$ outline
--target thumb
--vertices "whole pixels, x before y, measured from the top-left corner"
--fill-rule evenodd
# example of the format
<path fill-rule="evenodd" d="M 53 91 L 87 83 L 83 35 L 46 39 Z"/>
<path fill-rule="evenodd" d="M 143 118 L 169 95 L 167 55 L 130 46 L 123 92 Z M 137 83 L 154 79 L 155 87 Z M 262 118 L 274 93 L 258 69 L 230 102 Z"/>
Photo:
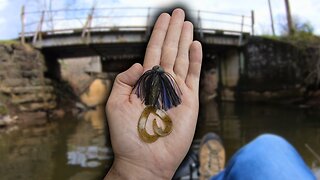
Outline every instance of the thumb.
<path fill-rule="evenodd" d="M 131 95 L 132 89 L 133 87 L 142 74 L 143 72 L 143 68 L 141 64 L 137 63 L 136 63 L 133 65 L 127 70 L 117 75 L 117 76 L 115 79 L 113 87 L 111 92 L 110 97 L 114 97 L 117 98 L 117 95 L 125 95 L 129 97 L 130 93 Z"/>

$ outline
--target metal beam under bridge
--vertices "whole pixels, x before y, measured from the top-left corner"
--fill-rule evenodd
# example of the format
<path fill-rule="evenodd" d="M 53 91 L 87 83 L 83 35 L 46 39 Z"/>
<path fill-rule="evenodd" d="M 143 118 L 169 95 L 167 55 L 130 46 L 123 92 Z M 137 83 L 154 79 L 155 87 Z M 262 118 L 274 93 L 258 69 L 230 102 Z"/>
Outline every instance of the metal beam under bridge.
<path fill-rule="evenodd" d="M 99 32 L 91 33 L 90 38 L 81 38 L 80 33 L 65 34 L 43 35 L 42 39 L 32 44 L 37 48 L 42 50 L 45 55 L 55 56 L 57 58 L 68 58 L 92 56 L 100 56 L 109 59 L 122 59 L 139 56 L 143 55 L 149 35 L 146 35 L 146 31 L 111 31 L 107 32 Z M 196 36 L 205 46 L 220 48 L 236 48 L 245 44 L 248 34 L 243 34 L 241 38 L 240 35 L 232 35 L 209 33 L 197 33 Z"/>

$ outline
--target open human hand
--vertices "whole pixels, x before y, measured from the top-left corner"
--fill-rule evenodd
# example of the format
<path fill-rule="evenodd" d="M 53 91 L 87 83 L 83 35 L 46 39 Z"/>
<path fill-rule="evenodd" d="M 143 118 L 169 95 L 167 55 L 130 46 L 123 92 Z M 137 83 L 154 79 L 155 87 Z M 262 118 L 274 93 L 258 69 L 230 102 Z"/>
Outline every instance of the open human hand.
<path fill-rule="evenodd" d="M 137 63 L 126 71 L 118 75 L 115 80 L 112 91 L 108 100 L 106 110 L 112 147 L 114 152 L 114 162 L 110 170 L 105 178 L 108 179 L 151 179 L 171 179 L 173 175 L 189 149 L 194 135 L 197 120 L 199 103 L 198 95 L 199 85 L 199 80 L 202 57 L 202 49 L 201 44 L 197 41 L 193 41 L 193 26 L 191 22 L 184 21 L 185 15 L 183 9 L 175 9 L 171 16 L 166 13 L 161 14 L 156 22 L 146 50 L 143 66 Z M 163 67 L 165 71 L 169 73 L 173 76 L 182 92 L 181 97 L 181 104 L 168 110 L 167 113 L 172 120 L 173 126 L 173 130 L 168 136 L 162 137 L 152 143 L 146 143 L 140 139 L 137 129 L 137 125 L 141 114 L 145 107 L 136 94 L 132 93 L 133 87 L 139 78 L 145 71 L 150 70 L 154 65 L 159 65 Z"/>

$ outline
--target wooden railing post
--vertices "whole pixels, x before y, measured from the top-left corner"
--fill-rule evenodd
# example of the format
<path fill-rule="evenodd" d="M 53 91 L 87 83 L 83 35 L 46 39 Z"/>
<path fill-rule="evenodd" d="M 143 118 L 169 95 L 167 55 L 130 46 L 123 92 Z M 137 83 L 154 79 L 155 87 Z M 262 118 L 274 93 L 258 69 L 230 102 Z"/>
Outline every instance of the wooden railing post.
<path fill-rule="evenodd" d="M 146 26 L 145 39 L 147 39 L 150 32 L 151 32 L 150 20 L 151 16 L 150 18 L 151 14 L 150 16 L 151 11 L 150 13 L 151 9 L 152 8 L 148 7 L 147 17 L 146 22 Z"/>
<path fill-rule="evenodd" d="M 254 37 L 254 32 L 255 34 L 254 29 L 255 21 L 254 12 L 255 11 L 251 10 L 251 31 L 253 32 L 251 32 Z"/>
<path fill-rule="evenodd" d="M 203 33 L 202 28 L 201 25 L 202 27 L 201 20 L 201 16 L 200 18 L 201 14 L 200 10 L 198 10 L 197 13 L 197 27 L 199 31 L 200 37 L 201 38 L 203 38 Z"/>
<path fill-rule="evenodd" d="M 25 6 L 23 5 L 21 9 L 21 43 L 24 44 L 25 44 L 25 21 L 24 23 L 25 19 Z"/>
<path fill-rule="evenodd" d="M 84 25 L 81 37 L 84 38 L 86 37 L 86 43 L 89 43 L 90 41 L 90 36 L 91 38 L 90 31 L 91 25 L 93 17 L 94 9 L 94 7 L 92 7 L 90 13 L 88 15 L 85 25 Z"/>
<path fill-rule="evenodd" d="M 241 27 L 239 39 L 239 46 L 241 46 L 243 37 L 243 33 L 244 19 L 244 15 L 242 15 L 241 23 Z"/>
<path fill-rule="evenodd" d="M 140 7 L 135 8 L 143 11 L 143 17 L 140 12 L 138 15 L 130 15 L 124 14 L 122 17 L 122 13 L 113 15 L 105 15 L 104 12 L 101 16 L 98 12 L 107 10 L 109 14 L 116 10 L 122 10 L 127 8 L 97 8 L 93 7 L 80 10 L 89 13 L 84 17 L 78 17 L 74 14 L 70 17 L 58 17 L 53 19 L 52 13 L 55 12 L 55 14 L 62 13 L 65 11 L 77 11 L 80 9 L 65 9 L 46 11 L 40 11 L 30 12 L 31 16 L 37 15 L 37 16 L 41 15 L 40 21 L 32 22 L 24 22 L 29 15 L 24 6 L 21 9 L 21 31 L 20 36 L 22 43 L 29 40 L 28 36 L 31 34 L 33 43 L 37 42 L 45 32 L 53 34 L 61 32 L 79 33 L 78 24 L 74 23 L 75 27 L 70 26 L 66 27 L 59 27 L 58 29 L 54 29 L 53 22 L 66 21 L 80 20 L 80 35 L 84 43 L 89 43 L 92 41 L 91 36 L 91 32 L 97 32 L 94 30 L 108 30 L 113 28 L 122 29 L 136 30 L 137 28 L 145 30 L 145 37 L 147 39 L 153 25 L 149 23 L 153 20 L 153 13 L 154 9 L 151 7 L 144 8 Z M 194 10 L 193 11 L 195 18 L 195 26 L 196 32 L 200 39 L 204 38 L 204 33 L 216 33 L 225 34 L 223 33 L 242 34 L 237 39 L 235 43 L 239 40 L 239 44 L 241 44 L 246 34 L 250 34 L 254 35 L 254 27 L 255 23 L 254 12 L 252 9 L 251 15 L 245 15 L 247 16 L 231 13 L 217 12 Z M 132 18 L 130 17 L 142 18 L 143 22 L 146 21 L 146 25 L 136 26 L 129 22 L 127 26 L 122 26 L 122 23 L 115 22 L 114 26 L 109 25 L 110 23 L 103 24 L 98 26 L 97 20 L 103 19 L 103 18 L 116 20 L 117 18 Z M 219 19 L 216 15 L 229 17 L 235 20 L 224 20 L 223 18 Z M 48 27 L 43 24 L 48 22 L 52 24 L 52 31 L 48 31 Z M 220 23 L 231 25 L 229 30 L 227 26 L 219 26 Z M 37 29 L 30 31 L 29 30 L 36 25 Z M 237 30 L 233 30 L 235 26 Z M 241 26 L 241 32 L 240 30 L 239 26 Z"/>
<path fill-rule="evenodd" d="M 41 17 L 38 25 L 37 29 L 33 38 L 33 42 L 34 44 L 37 40 L 39 35 L 39 37 L 40 41 L 42 38 L 41 32 L 42 30 L 42 26 L 44 19 L 45 11 L 42 11 Z"/>

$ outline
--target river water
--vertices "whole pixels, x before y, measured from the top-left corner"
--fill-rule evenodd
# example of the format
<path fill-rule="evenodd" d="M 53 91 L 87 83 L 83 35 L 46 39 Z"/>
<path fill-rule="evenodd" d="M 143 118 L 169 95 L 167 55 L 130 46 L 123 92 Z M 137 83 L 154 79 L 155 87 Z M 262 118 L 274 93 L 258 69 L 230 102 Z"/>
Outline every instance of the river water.
<path fill-rule="evenodd" d="M 105 118 L 103 107 L 99 107 L 95 109 L 82 114 L 77 117 L 70 116 L 65 118 L 52 120 L 44 126 L 37 126 L 25 128 L 21 127 L 17 130 L 0 134 L 0 179 L 9 180 L 14 179 L 35 180 L 58 179 L 82 180 L 100 179 L 105 176 L 112 162 L 112 151 L 106 129 Z M 284 137 L 297 148 L 309 166 L 316 170 L 320 168 L 320 163 L 305 146 L 306 144 L 320 154 L 320 116 L 306 110 L 277 106 L 250 104 L 245 104 L 223 103 L 218 105 L 213 100 L 201 105 L 199 118 L 195 138 L 191 147 L 197 151 L 201 137 L 206 133 L 210 131 L 218 133 L 223 139 L 226 148 L 228 159 L 238 149 L 261 133 L 273 133 L 278 134 Z"/>

